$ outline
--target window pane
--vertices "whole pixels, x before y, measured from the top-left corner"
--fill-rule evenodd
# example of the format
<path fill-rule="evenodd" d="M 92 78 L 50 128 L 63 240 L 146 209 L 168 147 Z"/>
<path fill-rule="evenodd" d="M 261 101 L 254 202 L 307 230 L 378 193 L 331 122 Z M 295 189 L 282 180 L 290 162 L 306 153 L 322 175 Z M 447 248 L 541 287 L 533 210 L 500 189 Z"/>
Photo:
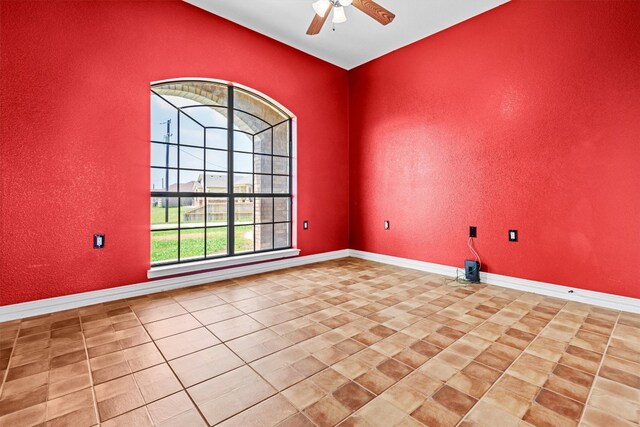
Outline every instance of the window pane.
<path fill-rule="evenodd" d="M 174 262 L 178 261 L 178 230 L 173 231 L 151 231 L 151 263 L 170 262 Z"/>
<path fill-rule="evenodd" d="M 206 173 L 206 192 L 213 193 L 227 193 L 228 183 L 228 174 L 224 173 Z"/>
<path fill-rule="evenodd" d="M 199 105 L 201 106 L 190 107 L 183 110 L 190 116 L 201 125 L 205 127 L 227 127 L 227 109 L 222 107 L 206 106 Z"/>
<path fill-rule="evenodd" d="M 275 222 L 290 221 L 291 216 L 290 215 L 290 198 L 283 198 L 279 197 L 274 199 L 274 218 Z"/>
<path fill-rule="evenodd" d="M 255 199 L 255 223 L 260 223 L 273 222 L 273 198 L 265 198 L 259 197 Z"/>
<path fill-rule="evenodd" d="M 234 110 L 234 130 L 238 130 L 246 132 L 252 134 L 252 135 L 260 132 L 270 127 L 270 124 L 259 118 L 241 111 Z"/>
<path fill-rule="evenodd" d="M 160 167 L 177 167 L 177 146 L 173 145 L 157 143 L 151 143 L 151 166 Z"/>
<path fill-rule="evenodd" d="M 222 83 L 199 81 L 178 81 L 176 82 L 169 82 L 153 86 L 153 89 L 162 96 L 171 99 L 179 106 L 191 105 L 212 104 L 226 106 L 227 104 L 228 92 L 227 85 Z M 177 100 L 182 103 L 177 104 Z"/>
<path fill-rule="evenodd" d="M 180 197 L 180 223 L 181 227 L 203 227 L 205 220 L 205 198 L 204 197 Z"/>
<path fill-rule="evenodd" d="M 234 91 L 234 106 L 239 109 L 261 117 L 272 125 L 281 122 L 287 118 L 281 111 L 268 102 L 259 97 L 252 94 L 245 90 L 236 88 Z"/>
<path fill-rule="evenodd" d="M 253 159 L 251 154 L 240 153 L 234 152 L 234 167 L 235 171 L 239 172 L 243 172 L 250 173 L 253 171 Z"/>
<path fill-rule="evenodd" d="M 229 88 L 226 84 L 200 81 L 174 81 L 153 86 L 151 98 L 151 195 L 165 192 L 176 197 L 151 197 L 151 257 L 154 264 L 188 261 L 269 250 L 291 246 L 290 147 L 290 119 L 278 108 L 258 95 L 239 88 Z M 234 104 L 227 108 L 230 92 L 235 92 Z M 228 238 L 231 231 L 234 237 L 234 247 L 229 246 Z M 233 140 L 233 149 L 229 151 L 229 139 Z M 233 174 L 230 189 L 229 173 Z M 283 196 L 273 197 L 272 192 Z"/>
<path fill-rule="evenodd" d="M 289 192 L 289 178 L 286 176 L 273 176 L 273 192 L 276 193 L 280 194 L 284 194 Z"/>
<path fill-rule="evenodd" d="M 151 191 L 176 191 L 177 185 L 177 171 L 173 170 L 156 168 L 151 168 Z M 171 187 L 174 190 L 170 190 Z"/>
<path fill-rule="evenodd" d="M 236 226 L 234 230 L 235 249 L 235 253 L 239 253 L 250 252 L 254 251 L 254 229 L 253 225 L 246 225 L 242 226 Z"/>
<path fill-rule="evenodd" d="M 274 224 L 274 229 L 275 237 L 274 248 L 282 248 L 290 246 L 290 223 L 280 223 L 278 224 Z"/>
<path fill-rule="evenodd" d="M 209 148 L 213 148 L 226 150 L 228 147 L 228 134 L 226 129 L 206 129 L 206 146 Z"/>
<path fill-rule="evenodd" d="M 217 227 L 213 228 L 206 228 L 206 252 L 207 256 L 216 256 L 223 255 L 227 254 L 227 227 Z"/>
<path fill-rule="evenodd" d="M 259 175 L 255 174 L 254 179 L 255 193 L 272 193 L 272 175 Z"/>
<path fill-rule="evenodd" d="M 169 103 L 153 93 L 151 95 L 151 107 L 150 111 L 151 115 L 151 139 L 152 141 L 177 143 L 177 118 L 178 110 Z"/>
<path fill-rule="evenodd" d="M 204 229 L 182 229 L 180 232 L 180 260 L 195 259 L 204 257 L 204 242 L 205 234 Z"/>
<path fill-rule="evenodd" d="M 254 173 L 271 174 L 272 172 L 272 156 L 254 155 L 253 158 Z"/>
<path fill-rule="evenodd" d="M 211 103 L 219 105 L 224 106 L 228 105 L 228 86 L 222 83 L 208 82 L 191 82 L 199 91 L 200 96 L 206 99 L 211 102 L 202 102 L 205 103 Z"/>
<path fill-rule="evenodd" d="M 255 225 L 255 242 L 256 250 L 267 250 L 273 248 L 273 224 L 265 224 L 261 225 Z"/>
<path fill-rule="evenodd" d="M 234 134 L 234 150 L 239 151 L 252 152 L 253 140 L 252 136 L 245 133 L 236 131 Z"/>
<path fill-rule="evenodd" d="M 253 193 L 253 180 L 251 174 L 234 174 L 234 193 Z"/>
<path fill-rule="evenodd" d="M 203 172 L 199 171 L 184 170 L 180 170 L 179 173 L 180 182 L 179 189 L 175 187 L 170 191 L 191 192 L 204 192 L 204 187 L 202 183 L 204 178 Z"/>
<path fill-rule="evenodd" d="M 162 89 L 156 89 L 156 90 L 160 95 L 163 98 L 168 102 L 177 108 L 182 108 L 186 106 L 193 105 L 200 105 L 200 104 L 190 99 L 165 93 Z"/>
<path fill-rule="evenodd" d="M 178 228 L 178 213 L 179 209 L 178 204 L 178 197 L 173 197 L 167 198 L 151 197 L 151 228 L 154 230 L 160 230 L 170 228 Z"/>
<path fill-rule="evenodd" d="M 227 198 L 213 198 L 209 197 L 207 200 L 207 226 L 218 226 L 227 224 L 228 209 L 227 202 Z"/>
<path fill-rule="evenodd" d="M 273 173 L 277 174 L 288 175 L 289 173 L 289 158 L 281 157 L 275 157 L 274 155 L 273 160 Z"/>
<path fill-rule="evenodd" d="M 187 110 L 187 114 L 180 112 L 180 128 L 179 143 L 187 145 L 204 146 L 204 127 L 197 123 L 188 116 L 187 115 L 190 110 Z"/>
<path fill-rule="evenodd" d="M 245 224 L 254 222 L 254 198 L 235 198 L 234 209 L 234 216 L 236 224 Z"/>
<path fill-rule="evenodd" d="M 228 170 L 227 151 L 213 150 L 206 150 L 206 170 L 226 171 Z"/>
<path fill-rule="evenodd" d="M 289 155 L 289 121 L 287 121 L 273 128 L 274 135 L 273 150 L 273 154 L 287 156 Z"/>
<path fill-rule="evenodd" d="M 203 170 L 204 168 L 204 150 L 199 148 L 185 147 L 179 146 L 180 168 L 196 169 Z"/>
<path fill-rule="evenodd" d="M 264 154 L 271 154 L 272 150 L 272 129 L 268 129 L 254 136 L 254 152 Z"/>

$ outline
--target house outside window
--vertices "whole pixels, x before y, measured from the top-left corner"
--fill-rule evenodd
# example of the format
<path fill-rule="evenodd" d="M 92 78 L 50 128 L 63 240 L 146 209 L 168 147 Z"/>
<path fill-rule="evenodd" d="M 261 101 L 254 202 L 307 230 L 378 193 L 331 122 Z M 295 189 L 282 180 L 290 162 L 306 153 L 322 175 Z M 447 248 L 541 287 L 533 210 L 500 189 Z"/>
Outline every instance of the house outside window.
<path fill-rule="evenodd" d="M 275 104 L 246 89 L 211 81 L 188 80 L 164 82 L 151 86 L 151 265 L 182 263 L 291 248 L 292 166 L 292 121 L 290 116 Z"/>

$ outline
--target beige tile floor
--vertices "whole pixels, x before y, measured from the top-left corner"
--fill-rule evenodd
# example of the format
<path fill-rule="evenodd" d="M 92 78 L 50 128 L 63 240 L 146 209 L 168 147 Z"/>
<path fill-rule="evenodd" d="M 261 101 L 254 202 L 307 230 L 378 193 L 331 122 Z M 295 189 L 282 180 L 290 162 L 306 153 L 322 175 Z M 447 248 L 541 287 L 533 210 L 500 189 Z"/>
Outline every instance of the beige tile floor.
<path fill-rule="evenodd" d="M 0 324 L 0 426 L 62 425 L 181 426 L 411 426 L 637 426 L 640 422 L 640 316 L 482 284 L 460 287 L 448 286 L 441 276 L 349 258 L 330 262 L 87 307 Z"/>

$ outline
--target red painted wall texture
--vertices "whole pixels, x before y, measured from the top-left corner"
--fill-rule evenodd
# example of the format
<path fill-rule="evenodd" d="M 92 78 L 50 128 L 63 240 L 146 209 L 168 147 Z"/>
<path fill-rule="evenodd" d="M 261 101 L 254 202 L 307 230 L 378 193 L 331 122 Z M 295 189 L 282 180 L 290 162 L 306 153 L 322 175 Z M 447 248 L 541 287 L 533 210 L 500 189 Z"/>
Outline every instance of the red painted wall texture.
<path fill-rule="evenodd" d="M 0 1 L 0 164 L 1 168 L 0 231 L 0 305 L 144 282 L 149 264 L 149 85 L 151 81 L 183 77 L 207 77 L 237 82 L 265 93 L 292 111 L 298 117 L 298 216 L 310 220 L 310 229 L 302 233 L 298 226 L 298 246 L 304 255 L 348 248 L 348 119 L 344 113 L 348 100 L 348 72 L 179 1 Z M 92 234 L 106 232 L 106 247 L 102 250 L 92 249 Z"/>
<path fill-rule="evenodd" d="M 470 255 L 466 245 L 469 225 L 478 226 L 477 248 L 482 258 L 484 271 L 640 298 L 635 272 L 640 251 L 640 40 L 638 29 L 640 2 L 514 1 L 358 68 L 350 72 L 350 248 L 451 265 L 461 266 Z M 519 243 L 509 243 L 506 235 L 509 228 L 519 229 Z M 391 220 L 391 231 L 383 231 L 384 219 Z"/>
<path fill-rule="evenodd" d="M 279 101 L 298 116 L 298 216 L 310 220 L 310 230 L 298 233 L 298 247 L 306 254 L 348 248 L 454 265 L 470 257 L 465 243 L 469 224 L 478 226 L 477 246 L 486 271 L 640 298 L 632 273 L 640 250 L 640 168 L 636 167 L 640 158 L 640 40 L 636 30 L 640 17 L 640 2 L 514 1 L 384 57 L 347 72 L 181 2 L 52 2 L 0 1 L 0 305 L 100 289 L 145 281 L 149 262 L 148 178 L 149 172 L 149 83 L 156 80 L 193 76 L 225 79 L 252 87 Z M 107 246 L 101 251 L 92 250 L 91 237 L 96 231 L 107 233 Z M 519 243 L 506 242 L 509 227 L 520 230 Z M 391 231 L 384 231 L 381 222 L 391 220 Z"/>

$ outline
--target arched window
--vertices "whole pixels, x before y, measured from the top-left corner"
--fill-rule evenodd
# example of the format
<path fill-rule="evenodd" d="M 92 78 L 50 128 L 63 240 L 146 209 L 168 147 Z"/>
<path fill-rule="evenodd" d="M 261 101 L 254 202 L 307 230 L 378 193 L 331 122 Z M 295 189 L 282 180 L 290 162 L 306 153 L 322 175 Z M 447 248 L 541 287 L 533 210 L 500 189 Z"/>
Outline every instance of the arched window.
<path fill-rule="evenodd" d="M 151 265 L 182 263 L 251 253 L 272 251 L 291 247 L 292 161 L 292 130 L 291 117 L 271 102 L 248 90 L 217 82 L 188 80 L 165 82 L 151 86 Z"/>

